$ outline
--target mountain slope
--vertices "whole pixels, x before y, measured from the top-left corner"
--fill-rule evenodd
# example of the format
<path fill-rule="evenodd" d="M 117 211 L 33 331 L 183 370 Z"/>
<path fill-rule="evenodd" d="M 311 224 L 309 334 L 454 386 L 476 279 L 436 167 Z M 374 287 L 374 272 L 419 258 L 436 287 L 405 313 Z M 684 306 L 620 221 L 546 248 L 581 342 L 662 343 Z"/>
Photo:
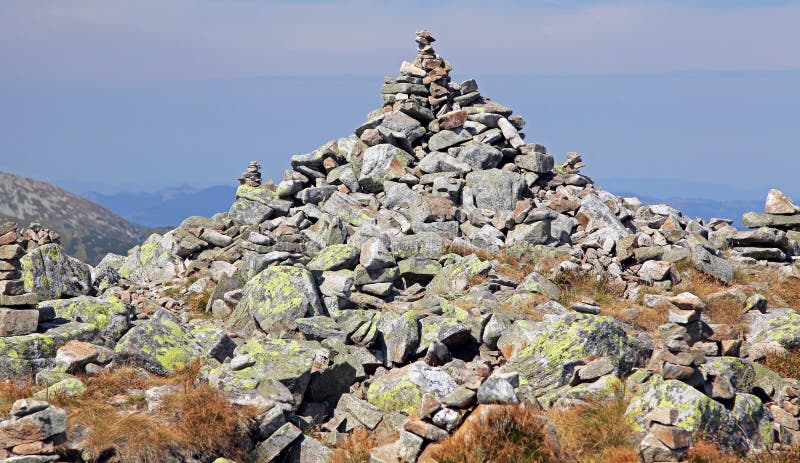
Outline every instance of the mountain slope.
<path fill-rule="evenodd" d="M 0 172 L 0 219 L 17 221 L 23 227 L 32 222 L 37 222 L 60 233 L 62 237 L 61 241 L 68 253 L 90 263 L 97 263 L 108 251 L 125 254 L 127 250 L 146 239 L 149 233 L 147 229 L 133 224 L 103 207 L 48 183 L 11 174 Z"/>
<path fill-rule="evenodd" d="M 106 194 L 91 192 L 82 195 L 87 199 L 103 206 L 130 221 L 147 227 L 176 226 L 189 216 L 196 215 L 210 217 L 217 213 L 227 211 L 236 190 L 234 186 L 215 186 L 199 189 L 187 186 L 167 189 L 154 192 L 128 192 L 112 194 Z"/>

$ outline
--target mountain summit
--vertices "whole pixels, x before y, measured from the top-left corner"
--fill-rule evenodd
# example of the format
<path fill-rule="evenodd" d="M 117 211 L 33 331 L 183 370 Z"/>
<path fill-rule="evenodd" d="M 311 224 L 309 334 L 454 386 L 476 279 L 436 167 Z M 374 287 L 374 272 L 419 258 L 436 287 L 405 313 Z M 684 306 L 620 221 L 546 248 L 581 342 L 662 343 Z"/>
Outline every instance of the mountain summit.
<path fill-rule="evenodd" d="M 18 460 L 26 452 L 71 461 L 145 461 L 362 462 L 658 462 L 694 460 L 737 462 L 742 454 L 768 451 L 797 462 L 799 435 L 800 272 L 793 259 L 800 254 L 800 208 L 778 190 L 770 191 L 764 214 L 748 214 L 743 221 L 754 230 L 738 231 L 727 219 L 695 220 L 666 205 L 649 205 L 600 190 L 581 172 L 582 156 L 569 152 L 559 164 L 543 145 L 525 139 L 523 118 L 480 93 L 476 81 L 451 82 L 449 64 L 435 53 L 431 33 L 419 31 L 417 57 L 382 85 L 381 104 L 355 132 L 292 159 L 280 184 L 262 184 L 259 161 L 248 165 L 229 211 L 209 217 L 192 216 L 164 235 L 154 234 L 125 256 L 109 255 L 94 269 L 61 253 L 57 243 L 22 247 L 12 223 L 1 228 L 0 265 L 4 270 L 0 290 L 0 379 L 36 378 L 35 385 L 17 385 L 0 430 L 0 453 Z"/>

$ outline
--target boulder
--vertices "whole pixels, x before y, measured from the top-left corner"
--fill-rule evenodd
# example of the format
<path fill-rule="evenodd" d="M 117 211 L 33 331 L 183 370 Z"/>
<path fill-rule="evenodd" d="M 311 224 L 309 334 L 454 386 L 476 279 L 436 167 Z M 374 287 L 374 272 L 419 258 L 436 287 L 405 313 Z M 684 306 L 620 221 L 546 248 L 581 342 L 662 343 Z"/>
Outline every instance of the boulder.
<path fill-rule="evenodd" d="M 457 389 L 457 384 L 453 378 L 441 368 L 429 366 L 422 362 L 417 362 L 402 368 L 394 369 L 385 375 L 374 378 L 367 391 L 367 400 L 372 404 L 387 413 L 400 412 L 410 415 L 414 414 L 418 409 L 424 394 L 431 394 L 440 401 Z"/>
<path fill-rule="evenodd" d="M 201 347 L 189 330 L 182 325 L 175 315 L 165 309 L 159 309 L 146 322 L 136 326 L 129 331 L 120 339 L 115 348 L 115 352 L 124 359 L 128 359 L 137 363 L 157 374 L 168 374 L 185 365 L 195 357 L 203 353 Z"/>
<path fill-rule="evenodd" d="M 367 192 L 380 192 L 383 188 L 383 182 L 387 180 L 393 180 L 401 177 L 405 172 L 405 167 L 409 164 L 410 157 L 406 152 L 390 144 L 379 144 L 368 148 L 364 151 L 361 172 L 358 179 L 362 189 Z"/>
<path fill-rule="evenodd" d="M 131 280 L 137 283 L 164 282 L 175 278 L 181 271 L 181 265 L 175 261 L 171 253 L 173 241 L 171 232 L 164 235 L 152 234 L 142 245 L 132 248 L 119 270 L 119 275 L 123 278 Z"/>
<path fill-rule="evenodd" d="M 91 270 L 90 266 L 72 257 L 68 256 L 60 245 L 52 243 L 41 246 L 30 251 L 20 260 L 25 291 L 37 293 L 41 299 L 50 299 L 92 294 L 94 290 L 92 286 Z"/>
<path fill-rule="evenodd" d="M 499 210 L 514 210 L 517 201 L 521 196 L 522 190 L 525 185 L 521 175 L 515 172 L 511 172 L 497 169 L 490 169 L 486 170 L 469 172 L 466 176 L 466 184 L 471 190 L 475 198 L 475 206 L 482 209 Z"/>
<path fill-rule="evenodd" d="M 325 311 L 319 296 L 317 287 L 311 272 L 303 268 L 284 266 L 272 266 L 262 271 L 247 282 L 242 291 L 242 297 L 229 321 L 230 328 L 235 331 L 252 331 L 254 322 L 265 332 L 278 333 L 296 328 L 295 320 L 307 316 L 324 315 Z"/>
<path fill-rule="evenodd" d="M 526 347 L 514 354 L 503 368 L 509 372 L 518 372 L 520 376 L 520 383 L 537 394 L 565 385 L 569 378 L 576 362 L 583 361 L 591 356 L 601 356 L 607 358 L 614 367 L 614 374 L 623 375 L 631 369 L 635 361 L 635 352 L 622 325 L 612 317 L 577 314 L 568 314 L 545 326 L 543 330 L 537 330 L 531 333 Z"/>

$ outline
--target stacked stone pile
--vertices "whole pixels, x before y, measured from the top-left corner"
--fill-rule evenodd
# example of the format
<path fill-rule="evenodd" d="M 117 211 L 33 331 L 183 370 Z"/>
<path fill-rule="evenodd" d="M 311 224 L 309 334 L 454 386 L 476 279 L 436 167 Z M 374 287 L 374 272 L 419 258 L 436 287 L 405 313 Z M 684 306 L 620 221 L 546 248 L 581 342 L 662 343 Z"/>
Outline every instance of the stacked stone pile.
<path fill-rule="evenodd" d="M 55 231 L 45 227 L 37 223 L 32 223 L 27 227 L 20 231 L 20 244 L 27 250 L 29 250 L 42 245 L 54 243 L 55 244 L 60 244 L 60 235 Z"/>
<path fill-rule="evenodd" d="M 262 181 L 260 169 L 261 169 L 261 165 L 256 161 L 251 161 L 247 169 L 238 179 L 240 184 L 249 186 L 253 187 L 257 187 L 261 186 L 261 181 Z"/>
<path fill-rule="evenodd" d="M 29 399 L 15 401 L 10 412 L 12 418 L 0 422 L 0 458 L 9 462 L 24 462 L 39 463 L 61 461 L 57 452 L 57 447 L 66 441 L 67 417 L 64 410 L 54 407 L 44 401 Z"/>
<path fill-rule="evenodd" d="M 44 385 L 80 393 L 80 377 L 121 363 L 168 375 L 198 355 L 205 359 L 199 377 L 227 393 L 233 403 L 262 406 L 266 410 L 245 446 L 253 460 L 317 462 L 354 429 L 400 432 L 397 440 L 372 451 L 372 462 L 425 461 L 436 444 L 483 410 L 500 405 L 526 403 L 544 408 L 565 407 L 610 398 L 625 385 L 644 461 L 677 461 L 699 436 L 719 435 L 723 446 L 745 450 L 799 441 L 800 384 L 755 363 L 762 351 L 800 347 L 800 315 L 791 310 L 767 307 L 766 298 L 727 287 L 719 297 L 740 297 L 747 330 L 711 323 L 711 295 L 701 301 L 683 279 L 702 271 L 723 286 L 734 286 L 734 266 L 753 261 L 738 255 L 745 242 L 728 219 L 694 220 L 668 205 L 644 205 L 636 199 L 618 197 L 595 187 L 579 153 L 567 153 L 562 164 L 522 132 L 526 122 L 510 109 L 481 94 L 475 81 L 452 82 L 450 65 L 434 51 L 430 32 L 417 33 L 418 55 L 381 86 L 381 105 L 350 135 L 324 144 L 311 153 L 291 156 L 291 166 L 277 185 L 262 185 L 259 163 L 250 163 L 229 211 L 210 218 L 190 217 L 174 230 L 148 239 L 125 256 L 109 256 L 91 272 L 90 290 L 77 296 L 50 274 L 82 274 L 66 258 L 50 259 L 47 265 L 30 265 L 30 279 L 61 300 L 42 302 L 68 323 L 37 334 L 58 341 L 51 344 L 17 335 L 13 344 L 0 342 L 0 363 L 8 371 L 31 373 Z M 657 336 L 606 314 L 648 314 L 658 304 L 668 305 L 669 318 Z M 572 277 L 599 283 L 608 294 L 570 296 Z M 198 319 L 187 300 L 209 294 L 206 309 L 215 319 Z M 55 245 L 48 244 L 31 251 L 24 261 L 43 262 Z M 788 275 L 796 271 L 787 258 L 770 265 Z M 624 308 L 608 306 L 609 296 Z M 777 246 L 788 257 L 792 249 Z"/>
<path fill-rule="evenodd" d="M 764 214 L 753 212 L 747 213 L 742 216 L 743 225 L 753 230 L 736 232 L 729 235 L 730 245 L 733 249 L 733 255 L 747 262 L 762 260 L 777 262 L 783 262 L 793 259 L 800 254 L 800 208 L 787 196 L 779 190 L 773 189 L 768 192 Z"/>
<path fill-rule="evenodd" d="M 17 243 L 19 236 L 17 232 L 17 223 L 7 222 L 0 226 L 0 337 L 25 335 L 36 332 L 39 321 L 39 311 L 36 307 L 37 295 L 27 290 L 22 279 L 20 259 L 24 253 L 23 247 Z"/>

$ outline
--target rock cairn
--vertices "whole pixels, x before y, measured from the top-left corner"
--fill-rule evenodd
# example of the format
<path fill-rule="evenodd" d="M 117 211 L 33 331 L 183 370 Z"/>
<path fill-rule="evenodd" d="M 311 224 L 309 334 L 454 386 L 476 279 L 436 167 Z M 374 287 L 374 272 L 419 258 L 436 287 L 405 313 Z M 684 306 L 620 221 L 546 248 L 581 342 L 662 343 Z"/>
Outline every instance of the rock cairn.
<path fill-rule="evenodd" d="M 0 422 L 0 457 L 7 461 L 46 462 L 61 461 L 56 448 L 67 440 L 67 416 L 64 410 L 52 406 L 45 401 L 30 399 L 17 400 L 13 405 L 10 412 L 11 418 Z"/>
<path fill-rule="evenodd" d="M 30 250 L 36 247 L 48 244 L 60 244 L 60 233 L 45 227 L 37 223 L 32 223 L 26 228 L 22 229 L 19 233 L 19 239 L 20 243 L 26 250 Z"/>
<path fill-rule="evenodd" d="M 26 250 L 18 243 L 17 223 L 9 222 L 0 225 L 0 336 L 16 336 L 34 333 L 37 329 L 39 318 L 39 310 L 35 307 L 38 301 L 36 293 L 26 292 L 25 285 L 22 279 L 20 259 Z"/>
<path fill-rule="evenodd" d="M 764 213 L 751 212 L 743 214 L 742 219 L 744 225 L 753 230 L 735 232 L 730 235 L 729 239 L 733 257 L 744 262 L 752 263 L 758 261 L 784 262 L 800 255 L 800 209 L 789 197 L 779 190 L 771 189 L 768 193 L 766 200 Z"/>
<path fill-rule="evenodd" d="M 398 433 L 397 440 L 371 451 L 371 462 L 427 462 L 440 441 L 492 407 L 524 403 L 537 408 L 567 407 L 613 397 L 625 387 L 629 410 L 644 461 L 680 460 L 698 436 L 716 436 L 723 446 L 744 451 L 800 441 L 800 383 L 755 362 L 770 349 L 794 350 L 800 343 L 800 314 L 768 305 L 761 286 L 734 280 L 734 260 L 743 271 L 779 270 L 778 276 L 798 274 L 788 258 L 798 252 L 779 246 L 786 259 L 765 264 L 741 255 L 744 236 L 726 219 L 695 220 L 664 204 L 646 206 L 636 199 L 617 197 L 594 186 L 578 153 L 567 153 L 563 164 L 522 132 L 526 121 L 480 93 L 475 81 L 451 82 L 449 64 L 433 51 L 431 33 L 417 33 L 418 54 L 381 87 L 380 105 L 354 133 L 294 157 L 279 184 L 262 184 L 257 161 L 248 166 L 229 211 L 209 218 L 189 216 L 177 229 L 150 238 L 125 256 L 108 256 L 93 270 L 59 254 L 57 245 L 45 244 L 28 253 L 21 262 L 37 292 L 55 300 L 43 302 L 63 325 L 40 325 L 37 334 L 4 338 L 0 344 L 0 378 L 33 375 L 50 389 L 80 395 L 83 378 L 123 363 L 167 375 L 197 355 L 205 359 L 199 378 L 224 391 L 232 402 L 264 409 L 250 439 L 242 439 L 242 449 L 254 461 L 322 461 L 353 429 Z M 712 323 L 718 298 L 732 297 L 747 329 Z M 692 294 L 700 272 L 704 283 L 720 285 L 722 291 L 700 298 Z M 669 316 L 656 335 L 644 327 L 665 313 Z M 194 319 L 199 300 L 215 319 Z M 159 393 L 147 390 L 148 407 Z M 776 221 L 771 230 L 789 235 Z M 319 433 L 303 433 L 312 425 Z"/>
<path fill-rule="evenodd" d="M 246 185 L 252 187 L 257 187 L 261 186 L 262 179 L 260 170 L 262 165 L 256 161 L 251 161 L 246 171 L 238 179 L 241 185 Z"/>

